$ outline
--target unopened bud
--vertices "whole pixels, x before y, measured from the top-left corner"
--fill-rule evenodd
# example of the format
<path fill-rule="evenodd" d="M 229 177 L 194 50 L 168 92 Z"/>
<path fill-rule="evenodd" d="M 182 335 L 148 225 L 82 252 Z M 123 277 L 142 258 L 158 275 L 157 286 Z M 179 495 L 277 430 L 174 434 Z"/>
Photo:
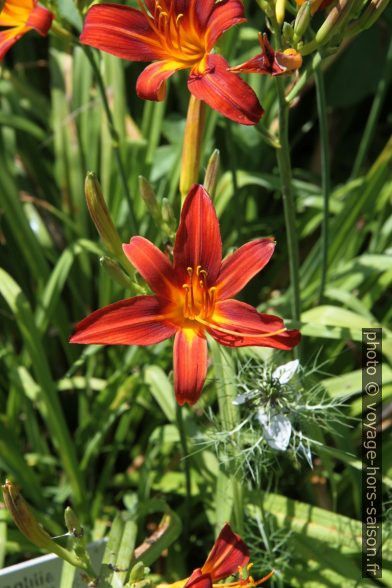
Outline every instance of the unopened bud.
<path fill-rule="evenodd" d="M 299 9 L 295 20 L 294 27 L 294 34 L 293 39 L 295 43 L 302 39 L 303 35 L 306 31 L 309 25 L 311 18 L 311 4 L 310 0 L 307 0 Z"/>
<path fill-rule="evenodd" d="M 150 569 L 149 568 L 144 566 L 144 563 L 142 561 L 135 563 L 130 573 L 129 580 L 130 584 L 140 582 L 145 579 L 146 576 L 150 573 Z"/>
<path fill-rule="evenodd" d="M 275 11 L 276 19 L 279 25 L 281 25 L 284 21 L 286 5 L 286 0 L 276 0 L 276 4 Z"/>
<path fill-rule="evenodd" d="M 291 45 L 293 44 L 294 30 L 292 25 L 286 22 L 283 23 L 282 32 L 282 37 L 285 44 Z"/>
<path fill-rule="evenodd" d="M 80 523 L 78 518 L 70 506 L 65 509 L 64 515 L 65 523 L 69 533 L 70 533 L 76 538 L 82 538 L 84 534 L 84 530 Z"/>
<path fill-rule="evenodd" d="M 381 15 L 389 3 L 389 0 L 371 0 L 371 1 L 364 11 L 353 25 L 352 30 L 353 31 L 349 30 L 349 35 L 356 34 L 371 27 L 378 19 Z"/>
<path fill-rule="evenodd" d="M 168 236 L 171 238 L 173 237 L 176 231 L 176 221 L 174 213 L 171 204 L 167 198 L 162 198 L 161 212 L 162 216 L 163 228 Z"/>
<path fill-rule="evenodd" d="M 10 513 L 15 523 L 23 535 L 27 537 L 33 544 L 40 548 L 51 550 L 56 545 L 48 534 L 38 522 L 32 513 L 27 503 L 21 494 L 18 486 L 14 484 L 8 479 L 2 487 L 4 502 L 6 507 Z"/>
<path fill-rule="evenodd" d="M 219 171 L 220 159 L 220 153 L 218 149 L 215 149 L 211 155 L 208 162 L 205 175 L 204 182 L 204 187 L 212 199 L 215 190 Z"/>
<path fill-rule="evenodd" d="M 156 196 L 155 192 L 152 187 L 150 183 L 143 176 L 139 176 L 139 190 L 143 200 L 145 202 L 146 206 L 153 217 L 155 221 L 159 221 L 161 216 L 159 205 Z"/>
<path fill-rule="evenodd" d="M 103 255 L 100 259 L 100 263 L 101 265 L 111 278 L 124 288 L 133 288 L 133 283 L 127 275 L 118 264 L 117 262 L 110 258 Z"/>
<path fill-rule="evenodd" d="M 271 1 L 272 0 L 257 0 L 257 2 L 260 7 L 266 15 L 266 16 L 270 18 L 273 17 L 274 13 L 274 7 Z"/>
<path fill-rule="evenodd" d="M 85 195 L 90 215 L 102 240 L 106 246 L 116 257 L 122 257 L 122 242 L 114 225 L 102 193 L 102 189 L 95 173 L 88 171 L 85 182 Z"/>

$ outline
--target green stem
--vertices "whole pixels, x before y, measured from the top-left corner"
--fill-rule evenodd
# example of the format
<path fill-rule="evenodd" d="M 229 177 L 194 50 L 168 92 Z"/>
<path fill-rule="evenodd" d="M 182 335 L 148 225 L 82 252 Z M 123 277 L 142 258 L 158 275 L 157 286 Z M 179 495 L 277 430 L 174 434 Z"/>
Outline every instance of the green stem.
<path fill-rule="evenodd" d="M 115 159 L 123 189 L 128 204 L 129 214 L 129 222 L 132 234 L 137 234 L 137 229 L 135 216 L 133 208 L 132 200 L 127 181 L 127 176 L 125 170 L 124 164 L 122 160 L 120 151 L 119 138 L 114 122 L 106 94 L 104 82 L 99 68 L 96 62 L 93 54 L 91 50 L 88 46 L 83 45 L 83 48 L 93 70 L 96 79 L 97 85 L 101 98 L 108 125 L 108 129 L 112 140 L 112 147 Z"/>
<path fill-rule="evenodd" d="M 329 222 L 329 202 L 331 186 L 330 171 L 330 153 L 328 136 L 327 113 L 325 96 L 324 79 L 321 69 L 317 68 L 315 72 L 315 76 L 317 103 L 319 124 L 321 155 L 321 171 L 322 183 L 323 205 L 323 214 L 321 232 L 321 275 L 319 295 L 319 305 L 323 302 L 324 291 L 325 289 L 328 266 Z"/>
<path fill-rule="evenodd" d="M 359 148 L 356 156 L 351 174 L 351 179 L 355 179 L 359 174 L 375 132 L 376 126 L 382 107 L 384 103 L 390 79 L 390 73 L 392 70 L 392 38 L 388 49 L 385 66 L 384 74 L 379 80 L 374 99 L 371 108 L 361 140 Z"/>
<path fill-rule="evenodd" d="M 284 92 L 284 81 L 279 77 L 275 78 L 278 99 L 279 117 L 279 141 L 281 148 L 276 150 L 278 164 L 282 187 L 282 191 L 289 260 L 289 264 L 290 278 L 293 294 L 291 298 L 292 318 L 296 321 L 300 321 L 300 294 L 299 271 L 299 259 L 297 233 L 294 197 L 292 187 L 292 177 L 289 140 L 288 133 L 288 106 Z"/>
<path fill-rule="evenodd" d="M 234 383 L 235 374 L 233 365 L 230 357 L 218 343 L 211 339 L 209 342 L 212 354 L 215 374 L 217 381 L 217 393 L 220 417 L 223 430 L 228 431 L 233 430 L 238 423 L 239 418 L 238 409 L 232 402 L 236 395 L 236 391 Z M 242 485 L 230 471 L 228 477 L 230 488 L 227 488 L 226 503 L 232 498 L 232 517 L 236 531 L 242 534 L 244 526 L 244 502 Z M 218 510 L 221 504 L 217 504 Z"/>
<path fill-rule="evenodd" d="M 185 505 L 186 509 L 184 520 L 184 536 L 189 538 L 189 517 L 191 510 L 191 474 L 189 461 L 187 458 L 188 454 L 188 450 L 186 432 L 184 426 L 183 416 L 182 411 L 182 406 L 176 404 L 176 412 L 177 424 L 180 436 L 183 458 L 185 478 L 186 490 L 186 501 Z"/>

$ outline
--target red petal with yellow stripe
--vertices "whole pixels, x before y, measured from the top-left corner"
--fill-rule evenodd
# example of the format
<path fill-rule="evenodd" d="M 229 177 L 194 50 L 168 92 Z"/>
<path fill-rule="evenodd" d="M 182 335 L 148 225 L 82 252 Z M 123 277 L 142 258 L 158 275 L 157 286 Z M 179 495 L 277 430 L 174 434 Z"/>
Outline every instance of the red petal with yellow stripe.
<path fill-rule="evenodd" d="M 161 48 L 154 32 L 150 27 L 146 16 L 140 11 L 127 6 L 112 4 L 93 5 L 87 12 L 82 33 L 79 39 L 82 43 L 105 51 L 118 57 L 134 61 L 151 61 L 162 57 Z"/>
<path fill-rule="evenodd" d="M 216 213 L 210 198 L 204 188 L 200 185 L 193 185 L 185 201 L 182 209 L 179 227 L 176 236 L 174 247 L 174 267 L 178 277 L 179 286 L 187 280 L 187 268 L 191 266 L 195 271 L 198 265 L 207 272 L 207 279 L 208 285 L 213 286 L 218 275 L 222 258 L 222 246 L 219 223 Z"/>
<path fill-rule="evenodd" d="M 166 320 L 163 304 L 154 296 L 137 296 L 111 304 L 94 312 L 78 323 L 73 334 L 70 339 L 70 343 L 95 344 L 147 345 L 160 342 L 172 336 L 177 330 L 175 326 Z"/>
<path fill-rule="evenodd" d="M 208 333 L 212 336 L 221 344 L 228 347 L 259 346 L 290 350 L 299 343 L 301 336 L 299 330 L 287 330 L 282 319 L 274 315 L 260 313 L 252 306 L 240 301 L 230 299 L 221 301 L 216 303 L 213 315 L 206 325 Z"/>
<path fill-rule="evenodd" d="M 173 353 L 175 394 L 178 403 L 182 405 L 186 402 L 192 405 L 199 399 L 205 381 L 207 370 L 207 342 L 205 338 L 198 335 L 194 329 L 190 328 L 178 331 L 175 337 Z"/>
<path fill-rule="evenodd" d="M 217 54 L 211 54 L 206 57 L 205 69 L 202 72 L 198 66 L 192 70 L 188 80 L 188 87 L 191 93 L 197 98 L 206 102 L 209 106 L 235 122 L 245 125 L 254 125 L 259 121 L 263 113 L 263 110 L 253 90 L 240 78 L 228 70 L 228 65 L 225 59 L 221 56 Z"/>
<path fill-rule="evenodd" d="M 275 249 L 275 241 L 271 238 L 261 238 L 249 242 L 242 246 L 223 260 L 219 276 L 217 281 L 218 297 L 222 299 L 230 298 L 242 290 L 245 286 L 269 261 Z"/>
<path fill-rule="evenodd" d="M 201 570 L 204 574 L 209 573 L 214 581 L 218 581 L 233 574 L 237 574 L 239 567 L 245 567 L 249 561 L 249 551 L 246 545 L 242 540 L 239 535 L 233 532 L 228 524 L 226 523 L 220 533 L 206 561 Z"/>

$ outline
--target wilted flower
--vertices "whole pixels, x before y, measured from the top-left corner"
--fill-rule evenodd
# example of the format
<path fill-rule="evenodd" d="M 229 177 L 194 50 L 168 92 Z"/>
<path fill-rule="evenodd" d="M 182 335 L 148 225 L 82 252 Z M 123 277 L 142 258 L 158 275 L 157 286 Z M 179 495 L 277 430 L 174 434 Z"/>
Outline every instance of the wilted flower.
<path fill-rule="evenodd" d="M 51 26 L 54 14 L 45 7 L 38 5 L 38 0 L 5 0 L 3 8 L 0 8 L 0 28 L 5 27 L 5 29 L 0 31 L 0 60 L 3 58 L 12 45 L 16 43 L 23 35 L 32 29 L 36 30 L 41 36 L 46 36 Z"/>
<path fill-rule="evenodd" d="M 269 42 L 266 34 L 259 33 L 258 37 L 262 52 L 246 62 L 230 69 L 230 71 L 237 73 L 241 72 L 248 73 L 255 73 L 274 76 L 278 76 L 291 73 L 301 67 L 302 63 L 302 58 L 301 54 L 292 48 L 287 49 L 283 51 L 275 51 Z"/>
<path fill-rule="evenodd" d="M 179 404 L 196 402 L 201 394 L 207 371 L 207 333 L 221 344 L 228 347 L 261 346 L 289 350 L 299 343 L 300 333 L 296 330 L 287 330 L 282 320 L 277 316 L 259 313 L 253 306 L 231 299 L 269 262 L 276 244 L 272 238 L 256 239 L 244 245 L 222 261 L 222 245 L 218 220 L 210 198 L 202 185 L 193 185 L 182 207 L 180 224 L 175 239 L 173 264 L 153 243 L 140 236 L 133 237 L 129 243 L 123 246 L 126 256 L 156 294 L 152 296 L 139 296 L 120 301 L 94 312 L 78 324 L 70 341 L 74 343 L 99 344 L 150 345 L 164 340 L 174 335 L 174 378 L 176 397 Z"/>
<path fill-rule="evenodd" d="M 245 125 L 256 124 L 262 115 L 263 111 L 253 90 L 242 80 L 229 71 L 227 62 L 221 55 L 213 54 L 212 50 L 219 37 L 232 26 L 245 21 L 243 6 L 241 0 L 227 0 L 217 3 L 213 0 L 144 0 L 138 0 L 140 11 L 128 6 L 112 4 L 93 5 L 88 12 L 80 39 L 82 43 L 89 45 L 130 61 L 154 62 L 143 71 L 137 80 L 136 91 L 140 98 L 151 100 L 163 100 L 166 92 L 166 80 L 178 70 L 191 69 L 187 87 L 195 97 L 202 100 L 228 118 Z"/>

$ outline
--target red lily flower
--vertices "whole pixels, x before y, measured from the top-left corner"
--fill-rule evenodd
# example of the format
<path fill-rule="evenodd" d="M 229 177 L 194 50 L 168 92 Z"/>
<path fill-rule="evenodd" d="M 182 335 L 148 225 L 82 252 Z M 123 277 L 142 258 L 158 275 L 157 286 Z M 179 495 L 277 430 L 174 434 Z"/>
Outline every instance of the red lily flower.
<path fill-rule="evenodd" d="M 313 14 L 319 10 L 322 10 L 326 8 L 336 0 L 311 0 L 311 13 Z M 296 0 L 296 4 L 300 6 L 300 5 L 304 4 L 307 0 Z"/>
<path fill-rule="evenodd" d="M 302 55 L 294 49 L 287 49 L 282 52 L 274 50 L 270 44 L 267 35 L 259 33 L 259 43 L 263 52 L 246 62 L 230 69 L 234 72 L 256 73 L 274 76 L 278 76 L 290 73 L 295 70 L 301 67 L 302 63 Z"/>
<path fill-rule="evenodd" d="M 178 70 L 191 69 L 187 87 L 195 97 L 202 100 L 228 118 L 245 125 L 253 125 L 259 121 L 263 111 L 253 90 L 243 81 L 228 71 L 228 64 L 222 56 L 210 52 L 220 36 L 231 27 L 246 20 L 241 0 L 223 0 L 217 3 L 213 0 L 143 0 L 138 0 L 140 11 L 127 6 L 112 4 L 93 5 L 88 12 L 80 39 L 82 43 L 89 45 L 130 61 L 155 61 L 142 72 L 137 81 L 136 90 L 140 98 L 158 101 L 164 99 L 166 90 L 166 80 Z"/>
<path fill-rule="evenodd" d="M 222 261 L 222 246 L 218 220 L 210 198 L 202 186 L 194 184 L 185 200 L 175 241 L 173 263 L 151 242 L 140 236 L 133 237 L 129 243 L 122 246 L 128 258 L 154 292 L 156 296 L 139 296 L 120 301 L 94 312 L 78 324 L 70 342 L 75 343 L 146 345 L 157 343 L 174 335 L 174 379 L 177 402 L 194 404 L 201 394 L 207 371 L 207 332 L 223 346 L 237 347 L 250 345 L 272 347 L 287 350 L 292 349 L 300 341 L 300 333 L 296 330 L 288 331 L 279 317 L 259 313 L 253 306 L 230 298 L 243 288 L 249 280 L 267 264 L 274 251 L 275 243 L 271 238 L 257 239 L 244 245 Z"/>
<path fill-rule="evenodd" d="M 4 30 L 0 30 L 0 61 L 4 57 L 10 47 L 18 41 L 28 30 L 35 29 L 41 36 L 46 36 L 51 26 L 54 14 L 42 6 L 38 5 L 37 0 L 6 0 L 3 8 L 0 12 L 0 27 L 8 27 Z"/>
<path fill-rule="evenodd" d="M 222 586 L 233 588 L 241 587 L 245 588 L 259 585 L 266 581 L 272 574 L 272 572 L 257 582 L 248 574 L 245 578 L 241 578 L 243 569 L 249 570 L 252 564 L 249 564 L 249 551 L 246 545 L 239 536 L 231 530 L 230 525 L 226 523 L 220 533 L 203 566 L 194 570 L 188 579 L 179 581 L 168 585 L 160 585 L 172 588 L 210 588 Z M 215 583 L 230 576 L 239 574 L 240 578 L 234 582 L 216 585 Z"/>

